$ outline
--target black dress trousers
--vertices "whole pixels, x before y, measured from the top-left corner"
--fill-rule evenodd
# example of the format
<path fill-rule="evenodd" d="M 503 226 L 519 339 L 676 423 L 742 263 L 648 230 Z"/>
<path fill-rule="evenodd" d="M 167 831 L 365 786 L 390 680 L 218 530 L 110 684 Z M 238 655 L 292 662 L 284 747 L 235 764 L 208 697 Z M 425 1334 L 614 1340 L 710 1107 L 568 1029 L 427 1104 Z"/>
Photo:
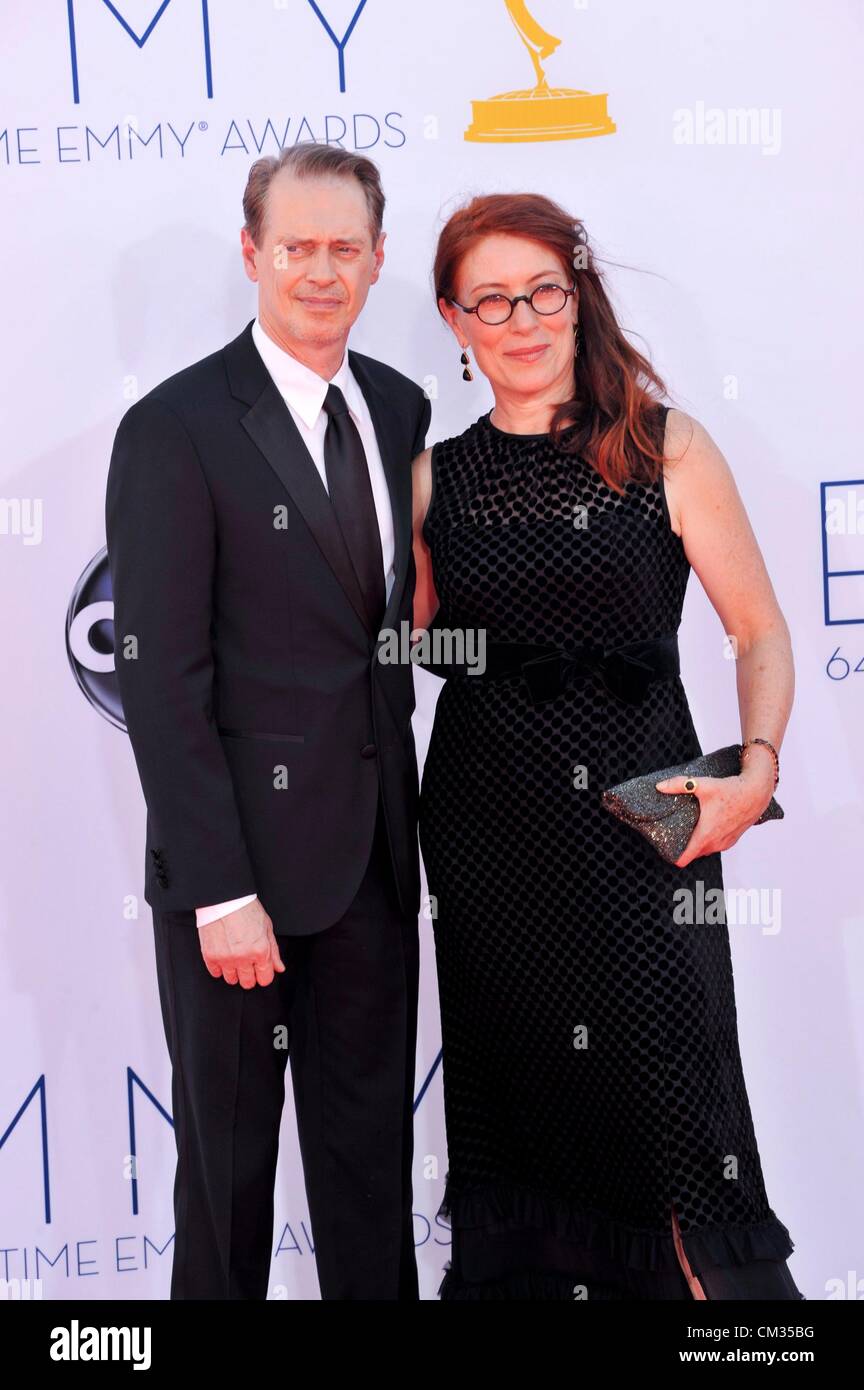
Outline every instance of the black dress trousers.
<path fill-rule="evenodd" d="M 370 862 L 351 906 L 339 921 L 316 935 L 277 937 L 285 969 L 270 985 L 247 990 L 210 975 L 202 959 L 194 912 L 154 913 L 156 965 L 165 1032 L 172 1065 L 172 1097 L 178 1159 L 174 1189 L 175 1241 L 171 1294 L 172 1299 L 266 1299 L 273 1246 L 274 1190 L 286 1063 L 289 1057 L 306 1191 L 322 1300 L 415 1300 L 419 1299 L 412 1216 L 413 1101 L 419 966 L 417 921 L 399 909 L 380 799 Z"/>

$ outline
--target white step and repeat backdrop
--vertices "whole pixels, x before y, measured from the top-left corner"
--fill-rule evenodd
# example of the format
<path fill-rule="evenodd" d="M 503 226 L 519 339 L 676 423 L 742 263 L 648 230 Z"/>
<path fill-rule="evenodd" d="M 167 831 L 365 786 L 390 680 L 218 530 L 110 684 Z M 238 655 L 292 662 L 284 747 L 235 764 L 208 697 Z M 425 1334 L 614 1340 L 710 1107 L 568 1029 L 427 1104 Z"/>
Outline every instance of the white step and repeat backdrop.
<path fill-rule="evenodd" d="M 0 1278 L 41 1279 L 44 1298 L 166 1298 L 173 1232 L 170 1074 L 158 1003 L 150 915 L 142 894 L 144 808 L 114 689 L 110 592 L 104 564 L 103 491 L 114 430 L 132 399 L 235 336 L 256 310 L 238 248 L 246 170 L 257 155 L 303 139 L 341 141 L 378 162 L 388 196 L 386 265 L 351 336 L 352 347 L 391 362 L 426 387 L 434 405 L 430 442 L 459 432 L 492 404 L 485 382 L 463 383 L 456 344 L 436 313 L 429 272 L 441 218 L 475 191 L 542 190 L 582 218 L 604 258 L 622 323 L 653 356 L 678 405 L 704 422 L 730 460 L 794 637 L 798 694 L 782 755 L 783 822 L 753 831 L 725 856 L 727 887 L 759 885 L 773 905 L 760 921 L 731 926 L 741 1045 L 770 1201 L 797 1241 L 791 1267 L 808 1298 L 864 1297 L 861 1164 L 864 1081 L 862 794 L 864 787 L 864 471 L 859 442 L 862 301 L 859 106 L 862 7 L 847 0 L 583 0 L 530 0 L 529 13 L 562 41 L 545 65 L 549 84 L 605 95 L 612 131 L 585 139 L 511 142 L 466 140 L 477 100 L 534 84 L 534 68 L 502 0 L 115 0 L 3 0 L 0 99 L 3 433 L 0 538 L 3 583 L 2 1072 L 0 1079 Z M 423 920 L 423 982 L 416 1084 L 415 1232 L 424 1298 L 434 1298 L 448 1252 L 448 1230 L 435 1219 L 446 1169 L 432 925 Z M 703 748 L 740 738 L 734 675 L 720 624 L 692 575 L 682 631 L 684 676 Z M 319 1295 L 289 1089 L 280 1161 L 271 1296 L 308 1299 Z M 418 672 L 417 744 L 424 755 L 439 682 Z"/>

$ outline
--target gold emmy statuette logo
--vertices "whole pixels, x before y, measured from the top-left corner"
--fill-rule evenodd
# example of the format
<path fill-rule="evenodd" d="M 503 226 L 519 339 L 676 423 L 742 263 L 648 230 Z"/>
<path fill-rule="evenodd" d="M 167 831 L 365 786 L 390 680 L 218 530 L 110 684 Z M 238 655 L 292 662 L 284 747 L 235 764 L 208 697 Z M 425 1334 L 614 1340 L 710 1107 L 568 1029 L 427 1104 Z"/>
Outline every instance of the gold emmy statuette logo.
<path fill-rule="evenodd" d="M 534 88 L 510 91 L 485 99 L 472 101 L 473 122 L 465 132 L 465 140 L 480 142 L 518 142 L 574 139 L 615 133 L 616 126 L 606 113 L 607 94 L 595 94 L 579 89 L 549 87 L 540 60 L 550 57 L 561 41 L 544 30 L 528 11 L 525 0 L 504 0 L 508 12 L 531 57 L 537 81 Z"/>

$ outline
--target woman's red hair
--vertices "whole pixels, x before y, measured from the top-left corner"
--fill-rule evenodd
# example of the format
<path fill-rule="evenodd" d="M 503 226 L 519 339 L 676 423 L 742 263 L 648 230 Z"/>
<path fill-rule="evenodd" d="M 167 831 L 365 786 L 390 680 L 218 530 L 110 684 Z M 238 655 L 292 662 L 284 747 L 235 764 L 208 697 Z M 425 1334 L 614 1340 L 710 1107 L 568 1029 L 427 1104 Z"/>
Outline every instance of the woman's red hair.
<path fill-rule="evenodd" d="M 478 195 L 449 218 L 438 239 L 433 272 L 436 300 L 460 299 L 456 284 L 463 258 L 476 243 L 488 235 L 507 235 L 534 240 L 555 254 L 577 287 L 580 345 L 575 364 L 575 398 L 556 406 L 551 423 L 552 439 L 560 449 L 585 457 L 609 485 L 620 493 L 629 481 L 652 482 L 662 474 L 663 440 L 658 429 L 658 406 L 667 389 L 649 361 L 628 342 L 618 324 L 583 225 L 552 200 L 536 193 Z"/>

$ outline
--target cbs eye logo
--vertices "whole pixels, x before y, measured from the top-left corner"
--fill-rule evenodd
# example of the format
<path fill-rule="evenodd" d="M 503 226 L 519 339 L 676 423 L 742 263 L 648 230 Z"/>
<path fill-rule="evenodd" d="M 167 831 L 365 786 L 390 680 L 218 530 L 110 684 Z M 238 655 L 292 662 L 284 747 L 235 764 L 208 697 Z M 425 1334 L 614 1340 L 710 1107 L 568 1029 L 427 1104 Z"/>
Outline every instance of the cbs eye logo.
<path fill-rule="evenodd" d="M 115 670 L 114 645 L 114 609 L 107 555 L 107 548 L 103 548 L 90 562 L 76 583 L 67 611 L 65 634 L 67 655 L 77 684 L 90 704 L 115 727 L 126 730 Z"/>

